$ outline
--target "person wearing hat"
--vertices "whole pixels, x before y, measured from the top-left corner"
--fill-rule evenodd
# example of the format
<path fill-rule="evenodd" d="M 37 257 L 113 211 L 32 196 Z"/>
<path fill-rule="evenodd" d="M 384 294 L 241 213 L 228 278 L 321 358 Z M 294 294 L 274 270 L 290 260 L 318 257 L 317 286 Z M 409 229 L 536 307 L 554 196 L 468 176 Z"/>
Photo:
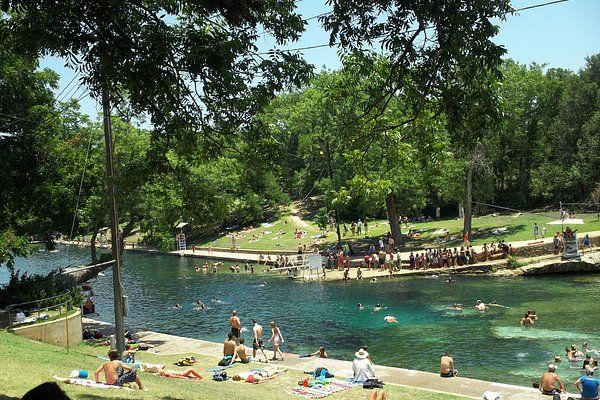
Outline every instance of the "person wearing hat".
<path fill-rule="evenodd" d="M 373 366 L 369 358 L 369 353 L 365 350 L 361 348 L 360 350 L 355 353 L 355 358 L 352 367 L 354 375 L 353 377 L 355 382 L 364 382 L 370 379 L 374 379 L 376 376 Z"/>
<path fill-rule="evenodd" d="M 598 389 L 600 385 L 600 382 L 597 378 L 593 377 L 594 372 L 594 368 L 586 365 L 586 375 L 581 377 L 576 381 L 574 383 L 575 387 L 580 391 L 581 395 L 581 400 L 596 400 L 600 399 Z"/>
<path fill-rule="evenodd" d="M 549 395 L 557 394 L 567 392 L 564 385 L 558 376 L 555 371 L 557 367 L 553 364 L 548 365 L 548 366 L 548 371 L 544 373 L 541 379 L 540 388 L 542 394 Z M 559 384 L 557 389 L 556 384 Z"/>

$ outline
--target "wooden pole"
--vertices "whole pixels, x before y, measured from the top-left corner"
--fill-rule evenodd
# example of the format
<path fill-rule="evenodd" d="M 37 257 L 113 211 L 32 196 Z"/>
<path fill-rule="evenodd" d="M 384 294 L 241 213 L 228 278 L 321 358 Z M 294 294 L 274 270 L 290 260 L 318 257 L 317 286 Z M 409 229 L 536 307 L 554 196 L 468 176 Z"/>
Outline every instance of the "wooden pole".
<path fill-rule="evenodd" d="M 115 332 L 117 348 L 122 356 L 125 349 L 123 313 L 123 304 L 121 280 L 121 263 L 119 233 L 119 227 L 118 210 L 115 195 L 115 172 L 110 112 L 110 100 L 105 88 L 102 94 L 103 116 L 106 152 L 107 174 L 107 186 L 110 210 L 111 230 L 111 242 L 112 256 L 114 261 L 113 266 L 113 290 L 114 296 Z"/>

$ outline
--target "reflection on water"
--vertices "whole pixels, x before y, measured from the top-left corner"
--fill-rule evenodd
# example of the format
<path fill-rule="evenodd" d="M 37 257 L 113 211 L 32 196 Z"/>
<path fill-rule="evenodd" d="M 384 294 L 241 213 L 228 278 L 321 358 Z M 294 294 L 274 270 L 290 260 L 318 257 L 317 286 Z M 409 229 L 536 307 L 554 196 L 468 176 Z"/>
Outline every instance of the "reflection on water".
<path fill-rule="evenodd" d="M 129 299 L 129 314 L 125 323 L 132 327 L 221 342 L 228 331 L 228 318 L 232 309 L 236 309 L 247 328 L 255 317 L 265 328 L 270 320 L 276 320 L 286 338 L 283 350 L 303 354 L 324 345 L 332 358 L 351 359 L 358 346 L 367 345 L 376 363 L 436 372 L 441 352 L 450 349 L 463 376 L 527 385 L 543 373 L 546 365 L 556 355 L 562 355 L 565 346 L 588 341 L 593 348 L 600 347 L 597 325 L 600 320 L 598 309 L 600 275 L 511 278 L 459 277 L 457 283 L 447 284 L 444 279 L 413 278 L 381 279 L 377 285 L 359 282 L 345 284 L 341 282 L 302 284 L 283 277 L 260 274 L 261 268 L 255 268 L 255 274 L 224 271 L 217 274 L 194 272 L 193 264 L 202 260 L 128 252 L 124 257 L 123 284 Z M 65 260 L 66 251 L 62 247 L 59 253 L 37 253 L 28 259 L 18 261 L 16 267 L 39 272 L 87 259 L 86 250 L 71 249 L 69 260 Z M 106 270 L 106 275 L 93 281 L 100 319 L 112 322 L 112 273 Z M 535 309 L 540 318 L 532 329 L 519 326 L 520 317 L 528 309 Z M 574 381 L 581 372 L 564 361 L 557 370 L 565 382 Z M 487 302 L 494 300 L 511 308 L 493 307 L 483 314 L 473 308 L 477 298 Z M 391 325 L 382 319 L 387 315 L 394 315 L 400 323 Z M 464 311 L 453 311 L 446 308 L 453 303 L 462 303 Z M 204 311 L 195 310 L 197 299 L 208 305 Z M 386 309 L 378 312 L 372 310 L 378 302 Z M 0 274 L 0 284 L 8 279 L 3 270 Z M 358 310 L 357 303 L 363 303 L 364 310 Z M 178 302 L 182 309 L 172 309 Z"/>

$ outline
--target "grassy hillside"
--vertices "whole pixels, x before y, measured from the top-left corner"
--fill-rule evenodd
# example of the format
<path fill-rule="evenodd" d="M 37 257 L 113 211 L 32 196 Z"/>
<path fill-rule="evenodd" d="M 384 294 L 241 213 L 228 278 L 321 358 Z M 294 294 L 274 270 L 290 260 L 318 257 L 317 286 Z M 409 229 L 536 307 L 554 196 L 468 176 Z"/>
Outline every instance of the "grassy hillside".
<path fill-rule="evenodd" d="M 290 213 L 270 223 L 244 230 L 235 230 L 243 236 L 236 240 L 236 245 L 242 249 L 265 250 L 296 250 L 298 243 L 309 245 L 314 240 L 318 240 L 322 245 L 334 244 L 337 239 L 335 232 L 327 232 L 325 238 L 317 237 L 322 233 L 312 221 L 302 220 Z M 479 245 L 486 243 L 497 242 L 502 239 L 510 242 L 533 239 L 533 227 L 536 222 L 540 227 L 540 234 L 542 225 L 557 219 L 558 215 L 554 213 L 526 213 L 520 216 L 506 215 L 493 216 L 489 215 L 473 218 L 473 228 L 472 243 Z M 461 244 L 461 236 L 463 221 L 458 219 L 447 219 L 431 222 L 409 223 L 407 227 L 402 225 L 402 232 L 407 234 L 409 229 L 417 230 L 420 236 L 405 239 L 406 250 L 445 246 L 455 246 Z M 348 234 L 342 237 L 344 242 L 349 242 L 359 245 L 367 245 L 379 236 L 389 232 L 389 223 L 385 220 L 369 221 L 369 235 L 352 235 L 350 231 L 350 221 L 346 222 L 348 229 Z M 584 219 L 585 224 L 571 227 L 581 233 L 591 231 L 600 230 L 600 222 L 595 214 L 581 214 L 576 217 Z M 232 242 L 228 236 L 223 235 L 213 240 L 195 244 L 199 246 L 206 246 L 210 245 L 214 247 L 231 248 Z M 440 242 L 437 238 L 443 235 L 435 234 L 439 229 L 447 229 L 454 238 L 447 242 Z M 552 236 L 555 232 L 561 229 L 560 225 L 546 225 L 547 230 L 546 237 Z M 304 238 L 297 240 L 294 235 L 295 230 L 307 232 Z M 494 232 L 499 228 L 508 228 L 500 233 Z"/>

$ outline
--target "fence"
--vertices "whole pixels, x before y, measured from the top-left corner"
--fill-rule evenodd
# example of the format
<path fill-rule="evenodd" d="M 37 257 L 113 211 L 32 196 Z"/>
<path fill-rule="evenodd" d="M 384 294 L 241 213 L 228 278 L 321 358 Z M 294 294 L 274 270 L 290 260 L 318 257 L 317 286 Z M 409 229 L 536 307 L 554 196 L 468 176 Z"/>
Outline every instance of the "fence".
<path fill-rule="evenodd" d="M 11 328 L 18 326 L 57 318 L 65 315 L 69 311 L 73 309 L 72 304 L 72 300 L 68 291 L 64 294 L 24 303 L 12 304 L 6 307 L 8 327 Z"/>

